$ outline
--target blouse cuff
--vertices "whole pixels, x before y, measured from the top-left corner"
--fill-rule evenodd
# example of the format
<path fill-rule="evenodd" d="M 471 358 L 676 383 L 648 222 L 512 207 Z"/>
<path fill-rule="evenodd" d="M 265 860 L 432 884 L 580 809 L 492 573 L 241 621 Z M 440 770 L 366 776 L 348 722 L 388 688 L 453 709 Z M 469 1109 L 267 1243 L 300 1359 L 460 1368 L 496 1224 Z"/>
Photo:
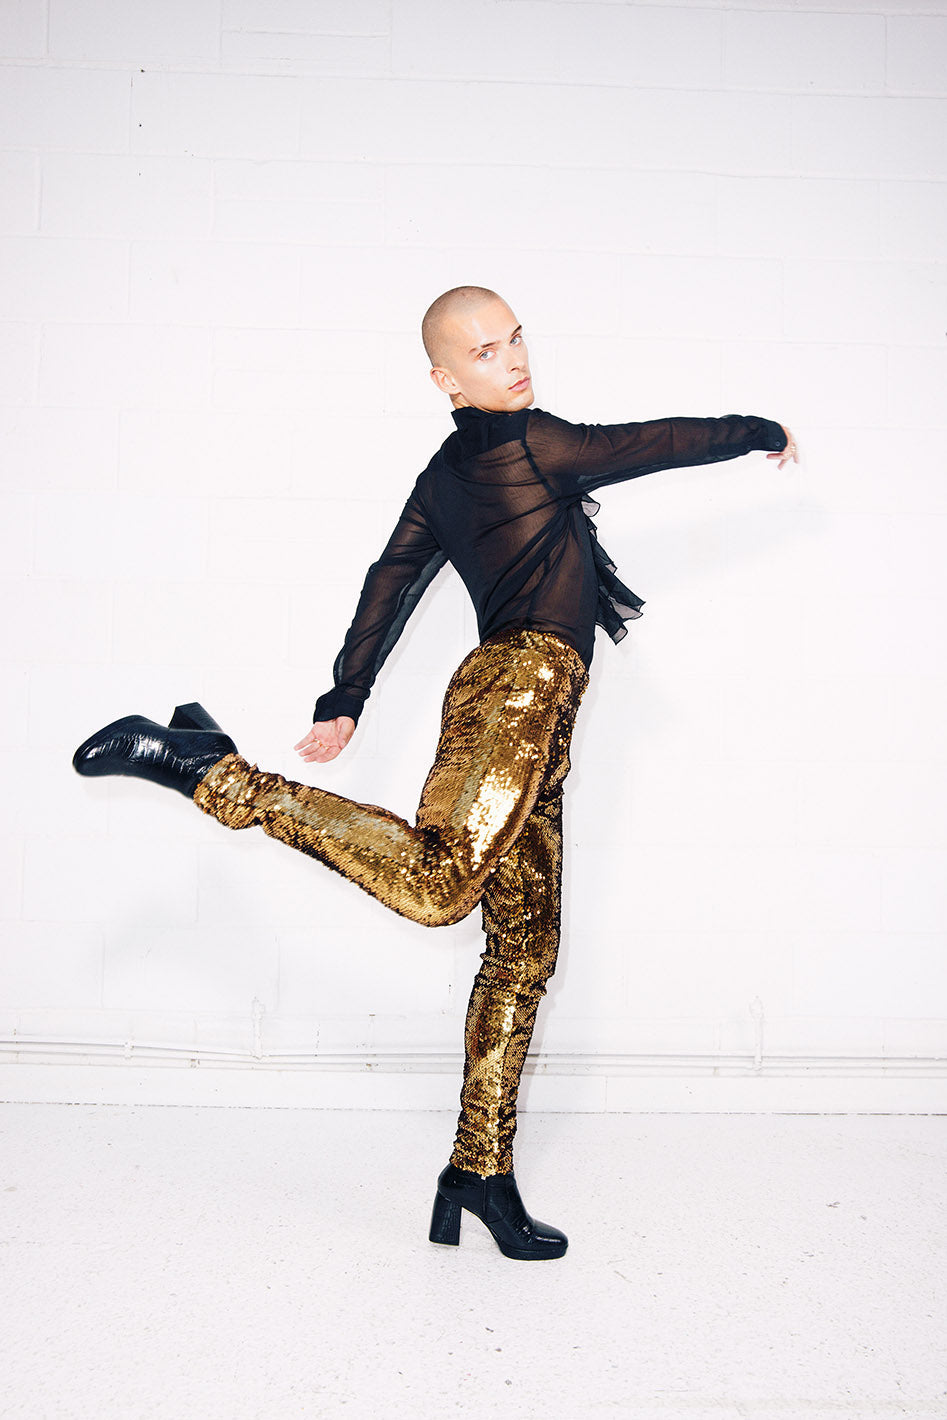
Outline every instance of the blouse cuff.
<path fill-rule="evenodd" d="M 313 722 L 331 721 L 341 716 L 349 716 L 357 725 L 364 703 L 361 699 L 335 688 L 319 697 L 314 708 Z"/>
<path fill-rule="evenodd" d="M 764 450 L 774 452 L 782 452 L 787 446 L 788 441 L 784 430 L 780 423 L 760 418 L 759 422 L 762 428 L 762 437 L 764 441 L 760 446 Z"/>

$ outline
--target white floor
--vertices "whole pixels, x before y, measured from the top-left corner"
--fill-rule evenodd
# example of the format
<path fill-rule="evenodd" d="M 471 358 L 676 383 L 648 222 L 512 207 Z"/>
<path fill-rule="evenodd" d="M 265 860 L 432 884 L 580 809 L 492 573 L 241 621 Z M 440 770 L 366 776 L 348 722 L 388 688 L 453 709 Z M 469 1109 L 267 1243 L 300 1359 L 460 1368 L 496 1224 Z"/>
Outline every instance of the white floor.
<path fill-rule="evenodd" d="M 621 1116 L 526 1115 L 520 1128 L 518 1176 L 528 1208 L 570 1233 L 565 1259 L 532 1265 L 505 1260 L 479 1222 L 466 1220 L 458 1250 L 426 1242 L 434 1179 L 446 1158 L 453 1121 L 448 1115 L 270 1110 L 0 1105 L 0 1416 L 36 1419 L 239 1420 L 334 1417 L 379 1420 L 508 1416 L 521 1420 L 624 1416 L 642 1420 L 947 1417 L 947 1119 L 926 1117 Z"/>

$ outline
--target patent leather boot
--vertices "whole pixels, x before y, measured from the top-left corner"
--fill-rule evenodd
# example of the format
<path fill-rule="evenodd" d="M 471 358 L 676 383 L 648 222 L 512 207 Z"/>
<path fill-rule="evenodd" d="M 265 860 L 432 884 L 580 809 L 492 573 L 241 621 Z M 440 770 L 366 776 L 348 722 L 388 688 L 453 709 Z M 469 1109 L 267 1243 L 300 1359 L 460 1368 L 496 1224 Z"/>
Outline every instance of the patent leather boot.
<path fill-rule="evenodd" d="M 87 739 L 77 750 L 73 758 L 73 767 L 84 776 L 123 775 L 137 777 L 177 790 L 189 798 L 210 767 L 224 757 L 237 752 L 235 744 L 197 702 L 176 709 L 170 725 L 166 727 L 138 715 L 128 716 L 111 723 Z"/>
<path fill-rule="evenodd" d="M 512 1173 L 486 1177 L 448 1165 L 439 1175 L 429 1237 L 430 1241 L 455 1246 L 459 1243 L 461 1212 L 465 1209 L 481 1220 L 491 1233 L 500 1250 L 506 1257 L 518 1260 L 554 1259 L 563 1256 L 569 1244 L 566 1236 L 556 1228 L 533 1219 L 526 1211 Z"/>

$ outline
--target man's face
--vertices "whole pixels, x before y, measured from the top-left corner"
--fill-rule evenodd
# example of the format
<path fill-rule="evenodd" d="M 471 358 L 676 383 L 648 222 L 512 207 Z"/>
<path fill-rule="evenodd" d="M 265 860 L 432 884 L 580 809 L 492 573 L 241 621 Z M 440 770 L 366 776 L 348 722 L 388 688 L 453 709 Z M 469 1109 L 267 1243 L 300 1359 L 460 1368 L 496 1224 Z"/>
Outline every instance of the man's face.
<path fill-rule="evenodd" d="M 508 305 L 497 297 L 451 320 L 446 332 L 444 364 L 432 370 L 432 377 L 440 389 L 449 394 L 455 407 L 473 407 L 492 412 L 515 412 L 531 406 L 534 398 L 530 375 L 527 350 L 519 323 Z"/>

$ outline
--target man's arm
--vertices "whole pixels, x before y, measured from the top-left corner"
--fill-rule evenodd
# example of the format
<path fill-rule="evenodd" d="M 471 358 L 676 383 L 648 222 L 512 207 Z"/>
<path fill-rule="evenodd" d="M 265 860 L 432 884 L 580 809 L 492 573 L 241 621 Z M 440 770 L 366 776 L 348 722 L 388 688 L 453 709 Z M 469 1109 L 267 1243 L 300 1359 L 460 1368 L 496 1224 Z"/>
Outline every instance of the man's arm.
<path fill-rule="evenodd" d="M 798 461 L 796 446 L 788 430 L 778 423 L 756 416 L 727 415 L 721 418 L 674 418 L 614 425 L 571 425 L 572 471 L 582 491 L 588 491 L 663 469 L 696 466 L 736 458 L 754 450 L 761 450 L 778 457 L 780 469 L 789 460 Z"/>
<path fill-rule="evenodd" d="M 335 758 L 348 743 L 376 677 L 426 587 L 446 561 L 414 491 L 408 501 L 382 555 L 368 570 L 354 617 L 334 666 L 334 686 L 316 702 L 313 727 L 294 748 L 308 761 L 323 763 Z"/>

